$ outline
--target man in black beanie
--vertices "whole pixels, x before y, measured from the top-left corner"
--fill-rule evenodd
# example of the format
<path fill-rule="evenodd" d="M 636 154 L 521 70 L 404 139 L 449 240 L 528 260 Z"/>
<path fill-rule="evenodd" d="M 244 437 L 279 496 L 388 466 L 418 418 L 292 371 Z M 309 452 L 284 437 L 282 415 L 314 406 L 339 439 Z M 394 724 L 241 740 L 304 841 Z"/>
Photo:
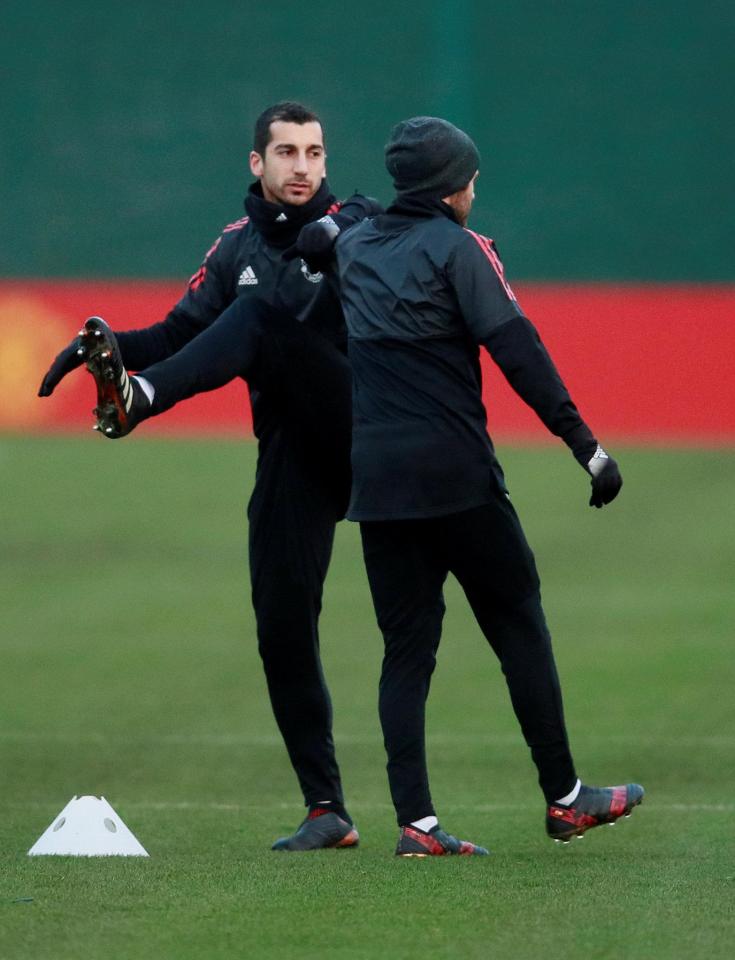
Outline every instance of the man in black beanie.
<path fill-rule="evenodd" d="M 388 776 L 400 831 L 396 853 L 403 856 L 487 854 L 486 849 L 442 831 L 430 797 L 424 745 L 424 713 L 444 614 L 443 585 L 449 571 L 460 581 L 482 630 L 501 663 L 515 711 L 535 763 L 547 805 L 546 828 L 550 836 L 563 842 L 630 812 L 642 799 L 643 789 L 636 784 L 604 788 L 587 787 L 578 779 L 567 739 L 560 688 L 542 608 L 536 566 L 510 499 L 486 427 L 486 413 L 481 400 L 480 344 L 487 349 L 517 393 L 566 444 L 591 478 L 591 506 L 600 507 L 615 499 L 623 483 L 616 462 L 601 447 L 580 416 L 537 333 L 517 303 L 492 240 L 466 229 L 479 163 L 478 149 L 465 133 L 439 117 L 416 117 L 396 125 L 386 149 L 386 165 L 398 194 L 386 213 L 348 228 L 336 239 L 336 262 L 348 332 L 348 351 L 353 379 L 352 494 L 347 516 L 360 523 L 365 561 L 378 622 L 386 642 L 378 703 L 388 758 Z M 318 224 L 305 228 L 307 236 L 321 230 Z"/>

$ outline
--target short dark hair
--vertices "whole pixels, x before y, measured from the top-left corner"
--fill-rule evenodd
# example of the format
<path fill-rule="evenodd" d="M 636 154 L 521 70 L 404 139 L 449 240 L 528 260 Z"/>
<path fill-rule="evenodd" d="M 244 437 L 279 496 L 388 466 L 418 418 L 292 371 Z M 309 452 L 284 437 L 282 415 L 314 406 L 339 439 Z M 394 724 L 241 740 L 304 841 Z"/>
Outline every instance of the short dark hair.
<path fill-rule="evenodd" d="M 322 123 L 317 114 L 298 102 L 282 101 L 266 109 L 258 118 L 255 125 L 253 150 L 264 158 L 267 145 L 271 139 L 270 125 L 274 122 L 278 121 L 294 123 L 301 125 L 310 122 Z"/>

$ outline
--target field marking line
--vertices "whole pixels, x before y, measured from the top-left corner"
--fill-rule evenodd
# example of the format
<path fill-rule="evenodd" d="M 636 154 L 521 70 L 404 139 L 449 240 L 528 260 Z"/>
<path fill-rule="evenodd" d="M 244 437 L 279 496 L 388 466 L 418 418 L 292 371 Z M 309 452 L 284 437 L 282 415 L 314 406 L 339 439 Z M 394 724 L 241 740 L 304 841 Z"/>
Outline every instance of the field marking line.
<path fill-rule="evenodd" d="M 23 742 L 46 741 L 52 743 L 107 744 L 135 744 L 229 746 L 279 746 L 283 743 L 278 733 L 251 734 L 247 733 L 192 734 L 167 734 L 148 736 L 127 736 L 86 733 L 81 734 L 69 733 L 0 730 L 0 740 Z M 608 743 L 635 744 L 643 746 L 678 748 L 684 746 L 715 746 L 730 747 L 735 745 L 735 735 L 709 735 L 672 737 L 644 736 L 633 734 L 615 734 L 604 736 L 585 735 L 573 737 L 576 743 Z M 507 744 L 524 746 L 520 733 L 508 733 L 495 734 L 479 733 L 427 733 L 427 744 Z M 335 744 L 383 746 L 377 728 L 374 735 L 358 734 L 335 734 Z"/>
<path fill-rule="evenodd" d="M 283 802 L 260 804 L 251 803 L 243 804 L 197 801 L 131 801 L 117 800 L 116 804 L 129 810 L 178 811 L 201 811 L 205 810 L 242 813 L 275 809 L 291 810 L 299 805 L 296 801 L 291 803 Z M 543 802 L 531 804 L 524 803 L 450 804 L 452 810 L 480 813 L 491 813 L 518 810 L 522 811 L 543 810 Z M 672 813 L 676 812 L 735 813 L 735 803 L 717 804 L 655 803 L 656 812 Z M 28 807 L 36 809 L 56 808 L 58 801 L 46 801 L 30 800 L 25 802 L 9 802 L 1 805 L 6 808 L 19 809 Z M 385 802 L 362 802 L 358 801 L 349 803 L 350 809 L 361 810 L 393 810 L 392 804 Z M 655 805 L 649 802 L 648 807 Z"/>

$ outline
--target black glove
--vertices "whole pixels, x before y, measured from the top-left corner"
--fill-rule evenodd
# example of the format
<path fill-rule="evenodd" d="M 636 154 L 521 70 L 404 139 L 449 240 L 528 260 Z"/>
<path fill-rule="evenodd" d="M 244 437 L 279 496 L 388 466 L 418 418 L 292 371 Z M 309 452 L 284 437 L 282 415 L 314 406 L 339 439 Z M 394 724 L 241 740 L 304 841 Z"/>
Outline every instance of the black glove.
<path fill-rule="evenodd" d="M 342 227 L 333 216 L 327 215 L 317 221 L 307 224 L 302 228 L 294 245 L 286 250 L 283 255 L 284 259 L 289 260 L 301 257 L 305 262 L 310 271 L 315 273 L 323 271 L 329 267 L 332 261 L 334 245 Z"/>
<path fill-rule="evenodd" d="M 623 481 L 616 461 L 598 444 L 594 453 L 587 463 L 586 468 L 592 477 L 592 494 L 588 505 L 599 508 L 615 499 L 623 485 Z"/>
<path fill-rule="evenodd" d="M 589 505 L 598 508 L 611 502 L 619 493 L 623 483 L 617 463 L 600 445 L 586 424 L 580 420 L 574 427 L 561 436 L 570 448 L 575 458 L 592 478 L 592 492 Z"/>
<path fill-rule="evenodd" d="M 284 252 L 283 257 L 286 261 L 301 257 L 306 263 L 308 268 L 314 272 L 323 272 L 332 265 L 334 244 L 340 232 L 350 226 L 368 217 L 375 217 L 383 212 L 382 206 L 373 198 L 356 193 L 345 201 L 337 212 L 326 215 L 319 220 L 305 225 L 302 229 L 295 244 Z"/>
<path fill-rule="evenodd" d="M 78 336 L 65 348 L 60 352 L 43 378 L 38 393 L 38 397 L 46 397 L 51 395 L 60 381 L 70 372 L 83 364 L 84 356 L 78 352 L 81 347 L 81 340 Z"/>

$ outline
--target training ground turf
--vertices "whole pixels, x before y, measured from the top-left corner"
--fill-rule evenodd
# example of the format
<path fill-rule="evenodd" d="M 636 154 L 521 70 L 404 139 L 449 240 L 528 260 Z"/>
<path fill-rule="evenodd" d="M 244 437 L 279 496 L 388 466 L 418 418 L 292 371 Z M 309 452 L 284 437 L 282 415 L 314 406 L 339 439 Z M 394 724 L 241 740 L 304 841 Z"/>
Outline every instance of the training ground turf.
<path fill-rule="evenodd" d="M 587 481 L 563 448 L 501 449 L 510 489 L 537 556 L 579 772 L 591 783 L 642 782 L 648 794 L 632 818 L 561 847 L 543 835 L 543 803 L 496 664 L 454 582 L 446 588 L 449 609 L 429 706 L 428 747 L 435 801 L 444 827 L 492 849 L 492 857 L 401 860 L 392 856 L 397 834 L 388 795 L 375 705 L 380 646 L 361 566 L 356 525 L 340 524 L 322 621 L 323 656 L 335 706 L 335 732 L 349 805 L 363 838 L 360 849 L 289 855 L 269 851 L 272 840 L 295 827 L 302 816 L 296 785 L 270 714 L 255 645 L 246 576 L 245 502 L 252 482 L 254 449 L 250 443 L 158 441 L 141 432 L 115 444 L 99 438 L 0 439 L 2 606 L 0 733 L 0 955 L 4 960 L 246 957 L 255 960 L 485 959 L 730 958 L 735 940 L 735 748 L 733 647 L 735 544 L 732 452 L 617 450 L 626 484 L 618 502 L 600 512 L 586 506 Z M 27 858 L 26 851 L 74 794 L 104 794 L 149 851 L 150 859 Z"/>

